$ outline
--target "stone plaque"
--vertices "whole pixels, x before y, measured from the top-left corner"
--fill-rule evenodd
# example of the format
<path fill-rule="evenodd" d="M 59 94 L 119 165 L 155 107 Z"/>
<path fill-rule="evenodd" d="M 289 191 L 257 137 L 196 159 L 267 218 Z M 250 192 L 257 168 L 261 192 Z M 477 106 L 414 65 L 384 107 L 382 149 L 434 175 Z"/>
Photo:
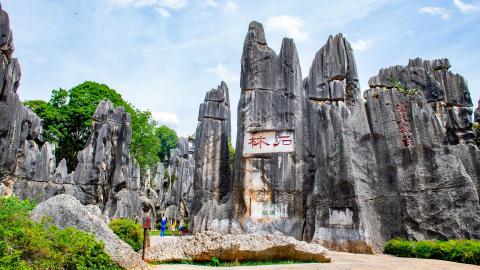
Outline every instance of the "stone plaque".
<path fill-rule="evenodd" d="M 262 132 L 257 132 L 253 133 L 247 132 L 244 137 L 244 144 L 243 155 L 247 156 L 255 154 L 272 153 L 279 153 L 294 152 L 294 131 L 264 131 Z"/>
<path fill-rule="evenodd" d="M 253 219 L 276 218 L 287 218 L 288 216 L 288 205 L 283 203 L 260 202 L 252 202 L 251 205 L 251 218 Z"/>

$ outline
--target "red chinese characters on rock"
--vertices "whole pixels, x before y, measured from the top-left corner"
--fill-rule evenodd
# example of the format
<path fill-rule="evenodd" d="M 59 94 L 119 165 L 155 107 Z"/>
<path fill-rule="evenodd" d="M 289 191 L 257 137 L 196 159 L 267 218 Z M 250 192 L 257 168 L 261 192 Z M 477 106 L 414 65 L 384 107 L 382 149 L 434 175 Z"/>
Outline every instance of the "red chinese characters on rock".
<path fill-rule="evenodd" d="M 249 143 L 252 147 L 253 149 L 255 146 L 259 146 L 260 150 L 262 148 L 262 144 L 266 145 L 264 146 L 269 146 L 270 144 L 265 141 L 266 138 L 260 135 L 261 136 L 256 137 L 252 135 L 249 139 L 248 145 Z"/>
<path fill-rule="evenodd" d="M 286 135 L 276 136 L 273 142 L 270 143 L 266 141 L 267 138 L 260 135 L 260 136 L 256 137 L 255 135 L 251 135 L 248 141 L 248 144 L 253 148 L 257 147 L 261 149 L 262 149 L 262 145 L 265 147 L 277 147 L 280 145 L 286 146 L 291 145 L 293 141 L 290 135 Z"/>
<path fill-rule="evenodd" d="M 400 102 L 396 105 L 396 111 L 398 115 L 398 119 L 399 119 L 397 122 L 399 126 L 399 130 L 401 137 L 402 145 L 406 147 L 414 146 L 413 136 L 411 131 L 411 127 L 407 117 L 408 109 L 404 103 Z"/>

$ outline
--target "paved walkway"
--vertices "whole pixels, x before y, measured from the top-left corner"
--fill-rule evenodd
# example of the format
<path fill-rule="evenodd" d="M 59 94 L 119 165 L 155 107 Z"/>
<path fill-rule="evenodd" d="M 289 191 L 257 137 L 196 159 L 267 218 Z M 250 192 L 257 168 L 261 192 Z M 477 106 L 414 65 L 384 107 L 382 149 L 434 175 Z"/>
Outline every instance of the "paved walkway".
<path fill-rule="evenodd" d="M 374 255 L 356 254 L 340 252 L 328 252 L 332 259 L 332 263 L 314 264 L 302 264 L 280 265 L 250 266 L 224 267 L 212 267 L 185 265 L 173 265 L 171 264 L 151 266 L 153 270 L 164 270 L 168 269 L 177 270 L 183 269 L 188 270 L 226 269 L 231 270 L 270 270 L 274 269 L 283 270 L 305 270 L 309 269 L 328 270 L 465 270 L 470 269 L 475 270 L 480 270 L 480 266 L 471 265 L 437 260 L 408 258 L 403 258 L 387 255 Z"/>

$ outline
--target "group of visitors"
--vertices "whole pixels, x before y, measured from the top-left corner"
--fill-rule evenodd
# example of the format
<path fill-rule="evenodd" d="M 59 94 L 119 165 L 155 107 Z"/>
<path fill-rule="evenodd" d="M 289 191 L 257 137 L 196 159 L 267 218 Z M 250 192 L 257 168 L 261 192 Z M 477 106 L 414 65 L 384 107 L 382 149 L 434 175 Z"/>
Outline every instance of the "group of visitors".
<path fill-rule="evenodd" d="M 162 217 L 160 221 L 160 235 L 161 237 L 165 237 L 165 232 L 167 228 L 168 222 L 168 218 L 164 215 L 166 214 L 162 214 Z M 185 234 L 186 230 L 187 229 L 183 220 L 182 218 L 178 226 L 179 235 L 182 236 Z M 172 236 L 175 236 L 175 232 L 177 228 L 177 221 L 174 219 L 172 219 L 170 223 L 170 229 Z"/>

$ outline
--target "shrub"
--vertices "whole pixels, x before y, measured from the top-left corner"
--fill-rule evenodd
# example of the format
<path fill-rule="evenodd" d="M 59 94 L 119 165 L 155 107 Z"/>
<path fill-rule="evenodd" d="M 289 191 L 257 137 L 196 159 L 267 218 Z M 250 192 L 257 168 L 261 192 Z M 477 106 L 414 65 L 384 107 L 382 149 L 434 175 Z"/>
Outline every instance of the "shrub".
<path fill-rule="evenodd" d="M 110 222 L 109 226 L 113 231 L 122 240 L 128 244 L 136 251 L 142 250 L 143 240 L 143 235 L 142 226 L 134 221 L 129 219 L 115 219 Z"/>
<path fill-rule="evenodd" d="M 92 235 L 72 228 L 60 229 L 56 226 L 52 225 L 45 221 L 41 223 L 36 223 L 28 217 L 29 211 L 35 206 L 27 200 L 21 201 L 13 197 L 7 198 L 0 198 L 0 269 L 104 269 L 120 269 L 103 250 L 103 244 L 96 241 Z"/>
<path fill-rule="evenodd" d="M 392 239 L 385 244 L 384 252 L 390 254 L 403 257 L 408 257 L 427 258 L 445 260 L 480 265 L 480 241 L 472 240 L 460 240 L 438 241 L 408 241 L 400 239 Z"/>

